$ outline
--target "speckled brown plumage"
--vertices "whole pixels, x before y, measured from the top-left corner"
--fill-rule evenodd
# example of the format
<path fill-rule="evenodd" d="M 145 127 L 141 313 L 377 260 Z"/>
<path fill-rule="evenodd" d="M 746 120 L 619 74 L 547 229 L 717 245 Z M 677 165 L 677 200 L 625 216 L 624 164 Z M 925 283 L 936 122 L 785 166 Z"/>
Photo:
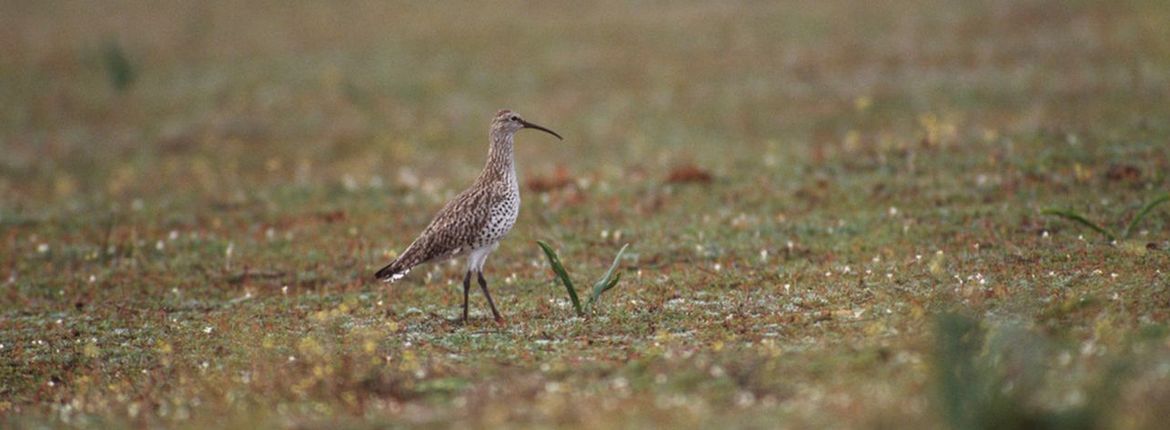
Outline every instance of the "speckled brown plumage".
<path fill-rule="evenodd" d="M 497 320 L 501 319 L 492 302 L 481 270 L 487 256 L 512 228 L 519 214 L 520 196 L 513 155 L 514 135 L 520 129 L 533 128 L 545 131 L 560 138 L 556 133 L 538 125 L 527 122 L 509 110 L 500 110 L 491 123 L 488 160 L 482 172 L 472 185 L 445 205 L 421 234 L 399 257 L 376 273 L 377 279 L 392 282 L 406 275 L 415 266 L 463 255 L 469 255 L 469 262 L 464 282 L 464 319 L 467 319 L 467 297 L 471 272 L 478 272 L 478 281 L 488 299 Z"/>

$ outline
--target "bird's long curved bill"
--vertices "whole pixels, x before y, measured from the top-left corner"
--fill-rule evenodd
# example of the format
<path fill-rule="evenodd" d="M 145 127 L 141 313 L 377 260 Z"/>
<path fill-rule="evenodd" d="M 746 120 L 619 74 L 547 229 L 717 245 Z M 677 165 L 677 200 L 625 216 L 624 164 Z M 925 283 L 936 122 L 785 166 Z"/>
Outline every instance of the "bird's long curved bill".
<path fill-rule="evenodd" d="M 548 133 L 556 137 L 561 140 L 564 140 L 560 135 L 553 131 L 549 129 L 544 127 L 527 121 L 522 122 L 525 128 L 531 128 L 543 131 Z"/>

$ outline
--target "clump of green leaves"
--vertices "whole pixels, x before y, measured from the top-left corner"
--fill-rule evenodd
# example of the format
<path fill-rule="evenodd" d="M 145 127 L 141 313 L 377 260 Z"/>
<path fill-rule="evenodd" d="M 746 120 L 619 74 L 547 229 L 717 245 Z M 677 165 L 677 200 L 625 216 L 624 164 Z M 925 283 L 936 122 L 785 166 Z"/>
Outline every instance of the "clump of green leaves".
<path fill-rule="evenodd" d="M 1169 201 L 1170 201 L 1170 192 L 1157 197 L 1143 206 L 1129 223 L 1119 233 L 1115 233 L 1100 224 L 1094 223 L 1082 215 L 1074 211 L 1070 210 L 1050 208 L 1041 212 L 1046 215 L 1057 216 L 1077 223 L 1087 227 L 1101 234 L 1111 242 L 1129 239 L 1138 223 L 1158 206 Z"/>
<path fill-rule="evenodd" d="M 1045 339 L 1027 331 L 1007 329 L 991 332 L 978 320 L 947 313 L 937 320 L 933 362 L 937 400 L 944 419 L 951 429 L 961 430 L 1002 429 L 1084 429 L 1101 428 L 1106 422 L 1127 368 L 1123 362 L 1115 362 L 1098 381 L 1085 387 L 1086 400 L 1079 404 L 1061 407 L 1044 407 L 1036 400 L 1049 380 L 1047 367 L 1056 351 L 1046 347 Z"/>
<path fill-rule="evenodd" d="M 617 254 L 608 270 L 595 282 L 587 302 L 582 306 L 570 276 L 554 250 L 547 244 L 542 241 L 537 241 L 549 261 L 551 267 L 566 289 L 576 312 L 578 316 L 583 317 L 591 313 L 595 304 L 599 301 L 602 294 L 615 287 L 620 280 L 621 274 L 616 269 L 623 254 L 629 245 L 624 244 Z"/>

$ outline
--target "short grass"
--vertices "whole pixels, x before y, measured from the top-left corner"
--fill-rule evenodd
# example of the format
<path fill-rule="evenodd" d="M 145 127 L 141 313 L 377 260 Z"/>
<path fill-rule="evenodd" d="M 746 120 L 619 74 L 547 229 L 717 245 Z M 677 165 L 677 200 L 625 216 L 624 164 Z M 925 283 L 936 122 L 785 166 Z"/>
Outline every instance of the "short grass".
<path fill-rule="evenodd" d="M 227 0 L 158 6 L 153 2 L 12 2 L 0 19 L 0 427 L 361 427 L 402 426 L 549 427 L 1036 428 L 1161 428 L 1170 398 L 1170 209 L 1150 212 L 1128 240 L 1113 244 L 1072 222 L 1042 214 L 1048 208 L 1072 209 L 1111 228 L 1123 227 L 1143 203 L 1170 190 L 1170 8 L 1155 0 L 1091 1 L 690 2 L 274 3 Z M 486 152 L 486 121 L 504 106 L 565 135 L 563 143 L 535 133 L 521 134 L 517 150 L 526 199 L 517 229 L 489 260 L 489 281 L 508 324 L 496 327 L 477 291 L 470 324 L 458 325 L 460 269 L 447 263 L 423 268 L 392 287 L 371 282 L 371 274 L 411 240 L 443 202 L 476 176 Z M 621 282 L 587 319 L 577 318 L 534 241 L 552 243 L 574 276 L 592 281 L 625 242 Z"/>

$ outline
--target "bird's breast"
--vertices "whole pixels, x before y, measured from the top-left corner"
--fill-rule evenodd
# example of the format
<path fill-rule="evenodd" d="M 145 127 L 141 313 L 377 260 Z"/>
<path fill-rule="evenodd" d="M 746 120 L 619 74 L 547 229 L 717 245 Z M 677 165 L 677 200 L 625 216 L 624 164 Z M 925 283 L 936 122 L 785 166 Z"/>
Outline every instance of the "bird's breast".
<path fill-rule="evenodd" d="M 520 198 L 518 192 L 512 192 L 505 195 L 500 199 L 493 203 L 489 210 L 489 214 L 487 223 L 481 232 L 480 236 L 482 244 L 488 244 L 496 242 L 500 240 L 510 231 L 518 217 L 520 206 Z"/>

